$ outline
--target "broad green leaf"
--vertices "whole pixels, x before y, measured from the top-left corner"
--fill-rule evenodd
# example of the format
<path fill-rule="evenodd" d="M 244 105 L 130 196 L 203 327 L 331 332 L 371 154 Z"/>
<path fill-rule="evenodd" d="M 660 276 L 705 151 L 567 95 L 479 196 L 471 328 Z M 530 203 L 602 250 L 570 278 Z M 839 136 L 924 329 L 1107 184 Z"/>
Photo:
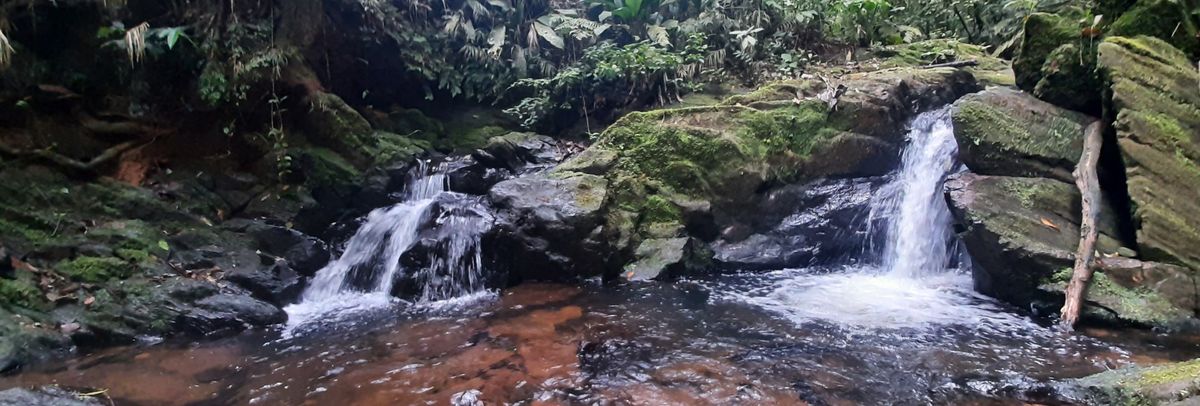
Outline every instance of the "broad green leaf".
<path fill-rule="evenodd" d="M 534 28 L 539 37 L 540 37 L 546 41 L 551 45 L 559 49 L 564 49 L 565 45 L 564 40 L 553 29 L 546 25 L 539 22 L 534 22 Z"/>

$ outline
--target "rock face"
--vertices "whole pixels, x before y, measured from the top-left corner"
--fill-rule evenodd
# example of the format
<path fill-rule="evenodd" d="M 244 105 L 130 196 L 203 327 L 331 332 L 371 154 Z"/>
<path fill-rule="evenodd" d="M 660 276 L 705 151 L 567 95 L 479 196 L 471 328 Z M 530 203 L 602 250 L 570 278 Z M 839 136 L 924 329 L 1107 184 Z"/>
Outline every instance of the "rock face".
<path fill-rule="evenodd" d="M 93 396 L 84 396 L 80 393 L 66 390 L 56 386 L 48 386 L 32 389 L 17 388 L 0 391 L 0 406 L 99 406 L 109 404 Z"/>
<path fill-rule="evenodd" d="M 740 270 L 777 269 L 805 266 L 815 262 L 833 260 L 842 255 L 862 250 L 853 234 L 865 228 L 873 193 L 886 182 L 887 178 L 873 177 L 856 179 L 820 180 L 804 184 L 789 185 L 767 192 L 748 212 L 754 214 L 743 223 L 725 228 L 720 236 L 712 245 L 717 263 L 723 268 Z"/>
<path fill-rule="evenodd" d="M 678 238 L 654 238 L 643 240 L 635 252 L 635 261 L 625 266 L 624 270 L 626 279 L 634 281 L 641 281 L 680 275 L 693 274 L 710 268 L 712 255 L 704 243 L 694 238 L 682 237 Z"/>
<path fill-rule="evenodd" d="M 583 174 L 538 174 L 501 182 L 492 188 L 488 197 L 498 212 L 494 254 L 497 265 L 511 273 L 511 278 L 565 280 L 581 277 L 601 275 L 608 265 L 607 249 L 603 236 L 603 203 L 608 196 L 608 189 L 604 179 L 598 176 Z"/>
<path fill-rule="evenodd" d="M 1160 40 L 1146 37 L 1131 38 L 1111 37 L 1099 46 L 1099 62 L 1110 78 L 1113 110 L 1117 112 L 1114 124 L 1125 163 L 1129 195 L 1135 205 L 1134 219 L 1138 226 L 1137 237 L 1140 253 L 1149 260 L 1183 264 L 1193 269 L 1200 269 L 1200 206 L 1200 150 L 1200 77 L 1194 64 L 1181 52 Z"/>
<path fill-rule="evenodd" d="M 983 92 L 966 96 L 954 104 L 952 116 L 957 140 L 960 147 L 960 159 L 974 172 L 979 174 L 1030 177 L 1046 177 L 1073 183 L 1071 172 L 1082 151 L 1084 128 L 1096 119 L 1043 102 L 1026 93 L 1007 88 L 994 88 Z"/>

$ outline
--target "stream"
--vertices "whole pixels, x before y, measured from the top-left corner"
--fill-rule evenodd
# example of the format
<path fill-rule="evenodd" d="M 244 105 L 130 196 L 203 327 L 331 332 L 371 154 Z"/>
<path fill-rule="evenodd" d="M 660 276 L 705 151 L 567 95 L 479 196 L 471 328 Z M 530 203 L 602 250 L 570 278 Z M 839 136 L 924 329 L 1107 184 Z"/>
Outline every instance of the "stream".
<path fill-rule="evenodd" d="M 575 285 L 528 283 L 498 292 L 484 288 L 478 229 L 490 216 L 475 198 L 446 191 L 444 179 L 429 167 L 414 179 L 405 202 L 370 213 L 341 256 L 319 272 L 297 303 L 289 307 L 288 325 L 205 342 L 171 341 L 100 351 L 0 379 L 0 388 L 55 383 L 67 386 L 105 388 L 117 404 L 344 404 L 367 405 L 422 404 L 829 404 L 1069 404 L 1075 402 L 1067 380 L 1127 365 L 1183 360 L 1200 356 L 1200 338 L 1133 330 L 1084 329 L 1081 334 L 1058 331 L 1050 322 L 973 292 L 969 257 L 954 237 L 942 191 L 942 180 L 957 169 L 955 145 L 946 109 L 922 114 L 913 121 L 900 168 L 875 192 L 864 223 L 861 251 L 846 260 L 802 268 L 688 277 L 672 283 L 606 284 L 594 279 Z M 399 256 L 432 229 L 442 242 L 421 272 L 407 273 Z M 397 288 L 413 292 L 411 302 L 391 298 Z"/>

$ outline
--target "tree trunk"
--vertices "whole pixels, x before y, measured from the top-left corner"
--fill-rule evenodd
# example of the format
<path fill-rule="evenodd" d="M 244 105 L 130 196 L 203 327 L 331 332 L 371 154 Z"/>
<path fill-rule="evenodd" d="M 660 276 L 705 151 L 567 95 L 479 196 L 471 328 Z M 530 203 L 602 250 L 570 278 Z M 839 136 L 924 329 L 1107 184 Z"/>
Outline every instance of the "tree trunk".
<path fill-rule="evenodd" d="M 1102 121 L 1098 121 L 1085 128 L 1083 153 L 1073 174 L 1077 186 L 1081 193 L 1082 214 L 1080 228 L 1080 240 L 1076 254 L 1072 277 L 1066 289 L 1066 300 L 1061 312 L 1061 322 L 1064 327 L 1073 328 L 1077 321 L 1082 308 L 1087 286 L 1092 277 L 1095 248 L 1098 232 L 1096 225 L 1099 216 L 1101 197 L 1097 168 L 1105 125 Z"/>

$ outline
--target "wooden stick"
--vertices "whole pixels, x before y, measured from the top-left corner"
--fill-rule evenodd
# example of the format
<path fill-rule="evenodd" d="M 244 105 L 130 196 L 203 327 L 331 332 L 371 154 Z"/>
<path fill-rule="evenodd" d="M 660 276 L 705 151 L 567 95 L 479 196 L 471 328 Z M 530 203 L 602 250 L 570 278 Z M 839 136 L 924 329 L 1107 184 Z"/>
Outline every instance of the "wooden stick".
<path fill-rule="evenodd" d="M 1084 146 L 1079 163 L 1073 173 L 1077 187 L 1080 191 L 1082 211 L 1080 230 L 1080 241 L 1076 253 L 1072 276 L 1066 290 L 1066 300 L 1061 312 L 1061 324 L 1068 328 L 1073 328 L 1079 318 L 1088 284 L 1093 275 L 1093 264 L 1095 257 L 1095 245 L 1098 235 L 1096 224 L 1098 220 L 1101 201 L 1101 193 L 1097 170 L 1105 124 L 1102 120 L 1091 124 L 1085 130 Z"/>
<path fill-rule="evenodd" d="M 979 61 L 971 59 L 973 60 L 969 60 L 950 62 L 923 66 L 920 68 L 928 69 L 948 67 L 952 67 L 956 68 L 963 67 L 970 67 L 979 65 Z"/>

